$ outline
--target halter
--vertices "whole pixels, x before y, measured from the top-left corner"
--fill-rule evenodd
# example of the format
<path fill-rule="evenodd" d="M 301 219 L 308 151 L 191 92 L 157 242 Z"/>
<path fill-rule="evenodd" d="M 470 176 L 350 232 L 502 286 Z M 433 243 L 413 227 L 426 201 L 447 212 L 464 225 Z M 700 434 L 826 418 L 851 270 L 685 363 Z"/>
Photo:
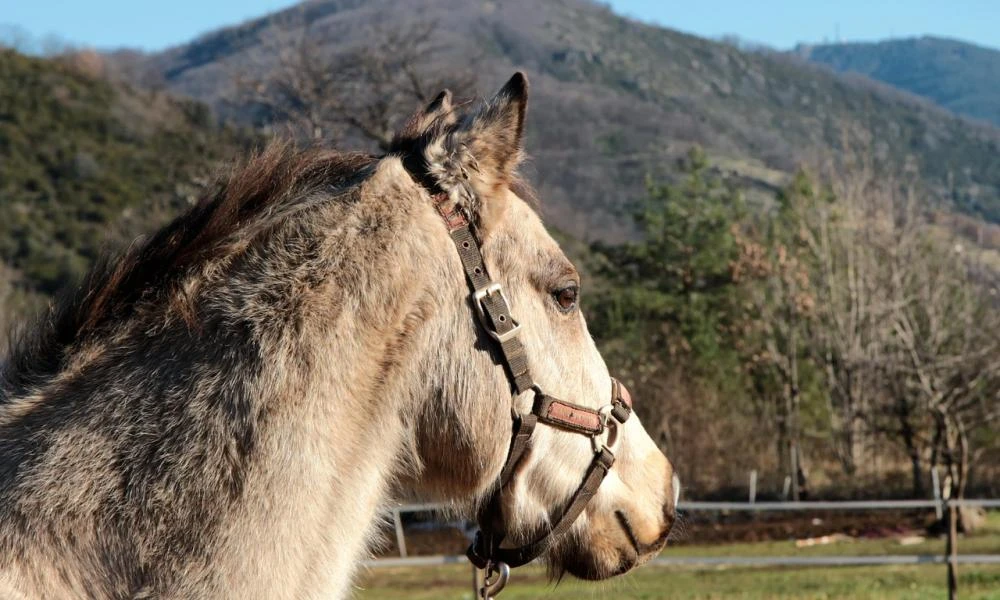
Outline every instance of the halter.
<path fill-rule="evenodd" d="M 460 207 L 450 203 L 447 192 L 433 195 L 435 208 L 442 218 L 457 249 L 470 288 L 473 307 L 483 330 L 496 342 L 515 397 L 530 390 L 534 392 L 534 405 L 528 414 L 520 414 L 512 407 L 513 430 L 510 446 L 494 492 L 478 515 L 479 530 L 467 552 L 470 562 L 485 572 L 484 582 L 479 591 L 480 598 L 487 600 L 499 593 L 506 584 L 510 569 L 530 562 L 546 551 L 554 541 L 568 530 L 596 493 L 615 460 L 614 451 L 620 436 L 618 428 L 632 415 L 632 405 L 629 393 L 618 381 L 612 378 L 611 402 L 597 410 L 556 398 L 545 393 L 534 382 L 529 370 L 525 348 L 518 338 L 521 327 L 512 317 L 509 302 L 500 284 L 490 278 L 484 262 L 479 242 L 468 219 Z M 524 457 L 538 423 L 590 437 L 594 450 L 594 456 L 577 489 L 550 529 L 534 541 L 518 547 L 501 547 L 505 534 L 501 498 L 509 490 L 518 466 Z"/>

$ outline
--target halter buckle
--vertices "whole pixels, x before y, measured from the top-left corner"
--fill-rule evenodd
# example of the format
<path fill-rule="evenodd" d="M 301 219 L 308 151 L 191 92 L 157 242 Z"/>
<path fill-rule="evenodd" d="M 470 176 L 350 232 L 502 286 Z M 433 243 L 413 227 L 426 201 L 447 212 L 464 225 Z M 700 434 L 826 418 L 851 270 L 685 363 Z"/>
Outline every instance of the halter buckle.
<path fill-rule="evenodd" d="M 504 333 L 497 332 L 495 326 L 487 316 L 487 312 L 484 303 L 486 298 L 495 294 L 499 295 L 505 307 L 509 310 L 511 305 L 505 294 L 501 285 L 495 281 L 482 288 L 478 289 L 473 292 L 474 307 L 478 318 L 485 331 L 493 338 L 502 344 L 518 335 L 520 331 L 521 326 L 510 317 L 512 328 Z"/>
<path fill-rule="evenodd" d="M 483 600 L 493 600 L 504 588 L 508 581 L 510 573 L 510 568 L 506 563 L 502 562 L 494 563 L 491 561 L 486 568 L 482 585 L 479 589 L 479 598 Z M 489 579 L 495 575 L 497 577 L 492 581 Z"/>
<path fill-rule="evenodd" d="M 615 406 L 612 403 L 601 407 L 598 411 L 603 428 L 602 432 L 591 437 L 592 445 L 595 453 L 600 453 L 603 449 L 613 453 L 616 451 L 620 437 L 619 427 L 623 424 L 616 416 L 614 410 Z"/>

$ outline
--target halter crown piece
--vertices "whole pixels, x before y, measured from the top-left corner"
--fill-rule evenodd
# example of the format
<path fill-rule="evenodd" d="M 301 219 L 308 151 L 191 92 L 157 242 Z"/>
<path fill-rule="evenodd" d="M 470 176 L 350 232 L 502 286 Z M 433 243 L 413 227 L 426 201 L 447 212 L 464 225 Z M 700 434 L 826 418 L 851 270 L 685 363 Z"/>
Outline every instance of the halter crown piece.
<path fill-rule="evenodd" d="M 598 410 L 559 399 L 544 393 L 533 380 L 528 365 L 525 348 L 518 338 L 521 328 L 511 315 L 509 302 L 500 284 L 490 278 L 483 259 L 480 243 L 465 212 L 451 200 L 446 192 L 433 194 L 434 205 L 443 220 L 456 247 L 471 291 L 471 300 L 480 325 L 498 346 L 514 397 L 529 391 L 534 391 L 534 406 L 528 414 L 518 414 L 512 407 L 513 431 L 507 457 L 492 495 L 478 515 L 479 530 L 467 553 L 470 562 L 486 572 L 478 596 L 484 600 L 494 598 L 506 584 L 510 569 L 526 564 L 541 555 L 573 524 L 596 493 L 615 460 L 613 452 L 620 437 L 618 429 L 632 414 L 632 403 L 628 391 L 615 379 L 611 380 L 611 402 Z M 580 484 L 561 514 L 552 519 L 553 525 L 543 535 L 532 542 L 518 547 L 502 547 L 506 531 L 501 499 L 509 491 L 516 470 L 530 445 L 531 438 L 538 423 L 590 437 L 594 448 L 594 456 Z"/>

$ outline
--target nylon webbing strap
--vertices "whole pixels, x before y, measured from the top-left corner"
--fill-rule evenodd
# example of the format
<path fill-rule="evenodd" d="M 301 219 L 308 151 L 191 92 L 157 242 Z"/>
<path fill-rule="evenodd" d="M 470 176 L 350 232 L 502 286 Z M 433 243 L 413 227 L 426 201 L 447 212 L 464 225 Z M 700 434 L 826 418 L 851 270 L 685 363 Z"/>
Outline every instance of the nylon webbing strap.
<path fill-rule="evenodd" d="M 605 448 L 594 457 L 581 484 L 571 498 L 566 508 L 558 518 L 553 527 L 533 542 L 516 548 L 507 548 L 499 547 L 500 539 L 494 539 L 491 544 L 484 535 L 478 534 L 474 543 L 467 554 L 469 560 L 479 568 L 485 568 L 490 560 L 505 563 L 512 568 L 524 565 L 538 557 L 547 550 L 550 545 L 570 528 L 599 489 L 602 482 L 614 463 L 614 455 Z"/>
<path fill-rule="evenodd" d="M 512 316 L 508 302 L 499 285 L 490 279 L 480 248 L 469 223 L 458 207 L 448 206 L 449 198 L 446 193 L 434 196 L 435 207 L 448 226 L 449 234 L 456 246 L 466 276 L 473 290 L 474 307 L 486 331 L 498 341 L 516 393 L 523 393 L 531 389 L 534 383 L 530 375 L 525 348 L 517 337 L 518 325 Z"/>
<path fill-rule="evenodd" d="M 467 554 L 471 561 L 483 568 L 489 558 L 502 561 L 513 567 L 528 563 L 545 551 L 552 542 L 551 538 L 559 536 L 569 528 L 598 490 L 604 477 L 614 462 L 614 455 L 606 448 L 596 454 L 583 480 L 554 527 L 542 537 L 532 543 L 515 548 L 501 548 L 500 544 L 504 538 L 502 498 L 508 492 L 516 470 L 529 446 L 531 437 L 538 422 L 542 422 L 588 435 L 598 435 L 604 431 L 599 412 L 592 409 L 553 398 L 536 390 L 535 402 L 531 413 L 518 417 L 513 429 L 512 440 L 506 461 L 499 477 L 499 486 L 480 516 L 481 532 Z M 571 417 L 567 418 L 555 415 L 552 410 L 564 408 L 585 415 L 587 419 L 583 424 Z M 503 555 L 515 561 L 505 560 Z"/>
<path fill-rule="evenodd" d="M 616 379 L 612 378 L 612 407 L 611 416 L 621 423 L 623 423 L 632 415 L 632 403 L 630 395 L 626 388 Z"/>
<path fill-rule="evenodd" d="M 498 343 L 516 395 L 534 389 L 535 402 L 531 412 L 525 415 L 515 415 L 512 438 L 496 490 L 479 515 L 480 532 L 466 554 L 478 568 L 486 568 L 492 563 L 505 563 L 510 567 L 521 566 L 540 556 L 553 542 L 570 528 L 596 493 L 614 462 L 614 454 L 605 446 L 596 452 L 582 481 L 553 525 L 543 536 L 528 544 L 514 548 L 500 547 L 505 537 L 502 498 L 510 489 L 517 468 L 526 454 L 537 423 L 541 422 L 595 438 L 607 429 L 601 411 L 548 396 L 535 386 L 529 371 L 525 349 L 518 338 L 519 325 L 512 316 L 509 303 L 500 285 L 492 280 L 488 274 L 478 241 L 465 214 L 456 205 L 449 205 L 450 199 L 447 193 L 434 194 L 435 208 L 445 221 L 471 288 L 473 307 L 484 330 Z M 622 424 L 631 413 L 631 402 L 627 392 L 613 379 L 611 416 Z"/>
<path fill-rule="evenodd" d="M 537 422 L 539 418 L 534 414 L 520 415 L 515 424 L 512 440 L 506 461 L 499 478 L 500 485 L 502 490 L 506 487 L 512 477 L 516 467 L 527 450 Z"/>

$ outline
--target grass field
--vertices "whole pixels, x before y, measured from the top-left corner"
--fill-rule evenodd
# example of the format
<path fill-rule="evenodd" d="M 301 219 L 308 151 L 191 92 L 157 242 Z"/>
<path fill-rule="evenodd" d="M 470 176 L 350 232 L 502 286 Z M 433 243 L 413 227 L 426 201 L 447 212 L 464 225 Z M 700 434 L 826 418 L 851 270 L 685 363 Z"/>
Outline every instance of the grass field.
<path fill-rule="evenodd" d="M 615 580 L 593 584 L 568 579 L 557 585 L 549 583 L 542 569 L 527 567 L 513 572 L 510 584 L 501 596 L 502 600 L 541 598 L 556 600 L 609 598 L 635 600 L 671 599 L 682 600 L 738 599 L 753 600 L 778 599 L 811 600 L 853 599 L 904 600 L 935 600 L 947 597 L 945 567 L 941 565 L 913 566 L 754 569 L 745 568 L 694 570 L 660 567 L 651 565 Z M 382 569 L 370 573 L 360 583 L 356 598 L 368 600 L 384 600 L 399 598 L 418 600 L 447 600 L 472 599 L 470 566 L 454 565 L 445 567 Z M 962 600 L 1000 599 L 1000 566 L 969 566 L 960 566 L 959 590 Z"/>
<path fill-rule="evenodd" d="M 512 574 L 511 583 L 501 596 L 502 600 L 541 598 L 554 600 L 612 598 L 619 600 L 677 599 L 685 600 L 746 599 L 830 600 L 834 599 L 925 600 L 947 598 L 945 565 L 808 568 L 686 568 L 649 565 L 621 578 L 596 584 L 567 579 L 557 585 L 550 583 L 542 569 L 533 567 L 520 568 Z M 413 568 L 382 568 L 369 571 L 358 583 L 357 598 L 364 600 L 386 600 L 390 598 L 455 600 L 472 599 L 470 567 L 465 564 L 437 567 Z M 854 541 L 799 549 L 790 541 L 704 546 L 687 545 L 665 549 L 663 556 L 802 556 L 908 554 L 941 554 L 945 548 L 943 540 L 931 539 L 919 544 L 903 546 L 895 539 Z M 959 565 L 959 597 L 963 600 L 1000 600 L 1000 565 Z M 965 554 L 1000 554 L 1000 513 L 993 513 L 986 528 L 980 534 L 960 539 L 959 552 Z"/>

